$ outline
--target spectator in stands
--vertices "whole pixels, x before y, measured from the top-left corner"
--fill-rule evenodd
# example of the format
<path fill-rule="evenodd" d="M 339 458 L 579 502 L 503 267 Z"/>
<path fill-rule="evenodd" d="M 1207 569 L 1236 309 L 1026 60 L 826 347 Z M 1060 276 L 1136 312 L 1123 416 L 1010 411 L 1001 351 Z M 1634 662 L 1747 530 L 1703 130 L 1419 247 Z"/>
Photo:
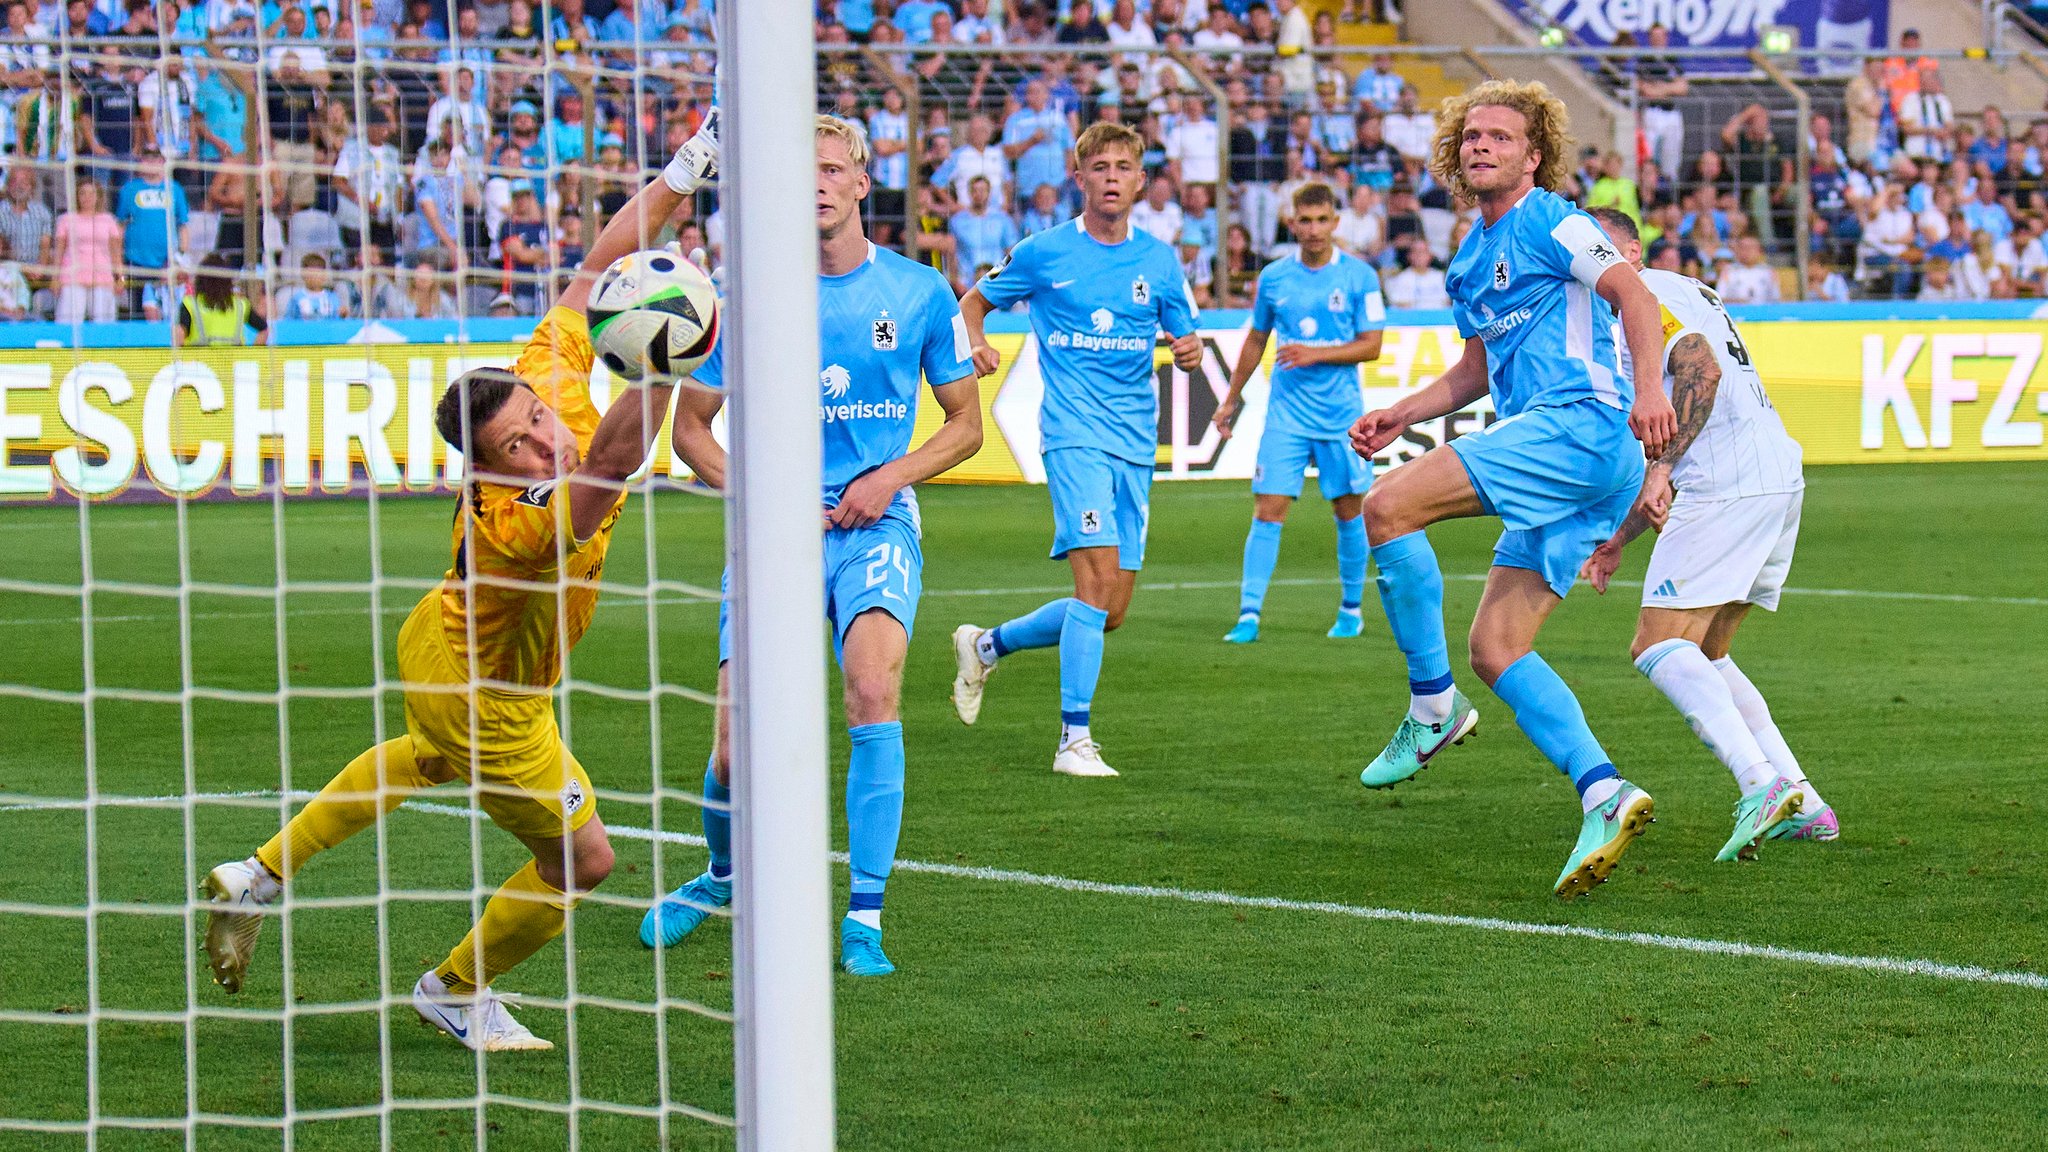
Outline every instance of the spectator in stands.
<path fill-rule="evenodd" d="M 1990 179 L 1978 179 L 1976 194 L 1971 200 L 1964 202 L 1961 209 L 1971 233 L 1988 233 L 1994 242 L 2009 238 L 2014 230 L 2014 223 L 2006 208 L 1999 200 L 1997 186 Z"/>
<path fill-rule="evenodd" d="M 1962 257 L 1953 262 L 1953 271 L 1964 300 L 2014 299 L 2017 294 L 2016 287 L 2007 269 L 1996 260 L 1995 242 L 1987 232 L 1977 232 L 1971 236 Z"/>
<path fill-rule="evenodd" d="M 971 199 L 969 185 L 977 175 L 990 181 L 992 202 L 1003 206 L 1011 202 L 1010 162 L 1002 147 L 994 143 L 994 124 L 988 116 L 976 113 L 969 118 L 966 128 L 967 145 L 952 150 L 940 174 L 953 189 L 956 199 L 964 201 Z"/>
<path fill-rule="evenodd" d="M 1273 0 L 1277 27 L 1274 41 L 1279 58 L 1276 70 L 1282 80 L 1287 104 L 1292 108 L 1305 107 L 1313 96 L 1315 81 L 1315 62 L 1312 54 L 1313 36 L 1309 18 L 1300 0 Z"/>
<path fill-rule="evenodd" d="M 2009 269 L 2017 284 L 2023 284 L 2034 294 L 2048 293 L 2048 283 L 2044 283 L 2044 276 L 2048 276 L 2048 244 L 2043 241 L 2044 230 L 2048 230 L 2048 222 L 2038 215 L 2027 215 L 2019 221 L 2012 236 L 1994 245 L 1996 262 Z"/>
<path fill-rule="evenodd" d="M 1918 90 L 1906 96 L 1898 112 L 1904 152 L 1910 156 L 1946 163 L 1954 156 L 1955 117 L 1952 104 L 1945 93 L 1939 72 L 1931 70 L 1921 75 Z"/>
<path fill-rule="evenodd" d="M 1143 200 L 1133 208 L 1129 222 L 1133 228 L 1146 232 L 1169 245 L 1176 244 L 1183 226 L 1183 210 L 1174 197 L 1174 182 L 1168 175 L 1159 175 L 1150 180 Z"/>
<path fill-rule="evenodd" d="M 426 135 L 429 139 L 442 137 L 444 123 L 453 121 L 455 125 L 455 140 L 469 156 L 480 157 L 486 155 L 491 132 L 490 116 L 475 82 L 475 69 L 469 64 L 443 71 L 443 91 L 427 111 Z"/>
<path fill-rule="evenodd" d="M 352 253 L 358 251 L 366 231 L 370 244 L 384 250 L 388 261 L 396 246 L 396 225 L 405 183 L 404 165 L 395 142 L 396 122 L 387 110 L 373 106 L 364 133 L 345 144 L 336 159 L 332 180 L 337 203 L 335 214 L 344 247 Z"/>
<path fill-rule="evenodd" d="M 392 295 L 381 302 L 386 309 L 383 314 L 388 318 L 401 320 L 418 319 L 450 320 L 460 318 L 460 309 L 456 296 L 445 284 L 443 271 L 431 260 L 417 263 L 407 274 L 405 293 Z"/>
<path fill-rule="evenodd" d="M 1594 182 L 1583 203 L 1586 208 L 1608 207 L 1618 210 L 1640 225 L 1643 213 L 1636 183 L 1626 175 L 1624 159 L 1619 152 L 1610 150 L 1601 158 L 1600 175 Z"/>
<path fill-rule="evenodd" d="M 991 183 L 986 177 L 977 176 L 970 181 L 968 205 L 953 214 L 948 228 L 955 241 L 956 292 L 964 293 L 990 269 L 1002 263 L 1007 253 L 1021 238 L 1016 224 L 1006 211 L 993 203 Z"/>
<path fill-rule="evenodd" d="M 1885 59 L 1882 66 L 1883 80 L 1890 106 L 1903 123 L 1903 110 L 1908 99 L 1921 91 L 1926 77 L 1938 73 L 1938 63 L 1930 57 L 1921 54 L 1921 38 L 1918 30 L 1909 28 L 1901 33 L 1899 44 L 1901 54 Z"/>
<path fill-rule="evenodd" d="M 1953 276 L 1953 265 L 1947 257 L 1934 256 L 1927 259 L 1923 267 L 1921 284 L 1915 299 L 1924 302 L 1953 302 L 1967 299 L 1962 287 Z"/>
<path fill-rule="evenodd" d="M 136 98 L 140 116 L 138 138 L 146 144 L 152 144 L 168 158 L 181 159 L 191 154 L 193 141 L 191 130 L 192 113 L 196 95 L 196 86 L 190 74 L 185 71 L 183 56 L 173 53 L 164 56 L 146 71 L 137 89 Z"/>
<path fill-rule="evenodd" d="M 1823 151 L 1812 156 L 1809 180 L 1813 231 L 1817 242 L 1824 244 L 1837 240 L 1850 241 L 1855 239 L 1857 214 L 1851 201 L 1847 176 L 1831 152 Z"/>
<path fill-rule="evenodd" d="M 118 318 L 117 288 L 125 281 L 122 228 L 116 217 L 104 210 L 102 185 L 89 179 L 77 181 L 74 209 L 57 218 L 54 231 L 56 275 L 55 320 L 60 323 L 113 322 Z"/>
<path fill-rule="evenodd" d="M 1982 111 L 1979 121 L 1980 132 L 1965 155 L 1973 164 L 1982 163 L 1995 175 L 2002 175 L 2007 161 L 2009 137 L 2003 115 L 1996 105 L 1986 105 Z"/>
<path fill-rule="evenodd" d="M 1353 187 L 1347 207 L 1339 214 L 1334 236 L 1336 244 L 1350 253 L 1378 265 L 1385 239 L 1385 222 L 1383 210 L 1377 190 L 1361 182 Z"/>
<path fill-rule="evenodd" d="M 1001 20 L 991 15 L 990 0 L 964 0 L 960 17 L 954 25 L 952 36 L 955 43 L 1001 46 L 1007 43 L 1007 32 Z"/>
<path fill-rule="evenodd" d="M 1201 27 L 1193 33 L 1191 41 L 1194 48 L 1206 52 L 1243 48 L 1244 40 L 1236 31 L 1231 12 L 1221 0 L 1209 0 L 1205 19 Z M 1220 65 L 1233 70 L 1243 67 L 1242 55 L 1233 55 Z"/>
<path fill-rule="evenodd" d="M 1862 165 L 1872 160 L 1877 145 L 1880 121 L 1888 110 L 1889 99 L 1885 83 L 1883 60 L 1873 57 L 1864 60 L 1861 72 L 1850 80 L 1846 88 L 1844 102 L 1847 119 L 1847 156 L 1851 164 Z"/>
<path fill-rule="evenodd" d="M 532 180 L 513 181 L 510 210 L 499 232 L 499 248 L 504 275 L 501 283 L 516 305 L 530 315 L 541 315 L 542 286 L 551 270 L 548 226 Z"/>
<path fill-rule="evenodd" d="M 0 320 L 19 320 L 31 318 L 31 311 L 35 306 L 34 292 L 20 262 L 14 258 L 12 246 L 4 232 L 0 232 Z"/>
<path fill-rule="evenodd" d="M 452 163 L 452 150 L 445 138 L 429 140 L 422 155 L 426 170 L 415 174 L 413 188 L 413 214 L 408 223 L 411 234 L 408 250 L 411 261 L 430 260 L 457 268 L 468 256 L 461 239 L 465 217 L 482 207 L 480 193 L 467 178 L 463 170 Z"/>
<path fill-rule="evenodd" d="M 182 253 L 188 251 L 187 238 L 189 207 L 183 187 L 168 178 L 164 156 L 153 151 L 143 153 L 137 173 L 118 192 L 115 216 L 123 224 L 123 255 L 132 283 L 128 309 L 153 322 L 161 321 L 170 309 L 169 270 Z"/>
<path fill-rule="evenodd" d="M 874 185 L 870 200 L 870 209 L 875 219 L 886 222 L 903 221 L 910 173 L 909 154 L 910 127 L 903 93 L 892 85 L 883 89 L 881 107 L 872 111 L 867 120 L 867 127 L 874 154 L 871 169 Z"/>
<path fill-rule="evenodd" d="M 1412 85 L 1403 87 L 1395 109 L 1383 118 L 1382 137 L 1403 158 L 1425 162 L 1429 160 L 1435 128 L 1435 116 L 1420 107 L 1417 90 Z"/>
<path fill-rule="evenodd" d="M 1913 214 L 1906 208 L 1904 188 L 1893 182 L 1872 200 L 1862 228 L 1857 279 L 1862 280 L 1881 274 L 1892 276 L 1890 294 L 1899 296 L 1910 281 L 1911 270 L 1906 257 L 1915 240 L 1916 230 Z"/>
<path fill-rule="evenodd" d="M 1825 255 L 1816 253 L 1808 260 L 1806 299 L 1811 302 L 1846 303 L 1850 301 L 1850 289 L 1847 279 L 1836 269 Z"/>
<path fill-rule="evenodd" d="M 1401 166 L 1401 157 L 1398 151 L 1383 138 L 1384 119 L 1376 113 L 1368 112 L 1360 116 L 1358 123 L 1358 139 L 1349 159 L 1349 171 L 1355 183 L 1368 186 L 1381 193 L 1390 191 Z"/>
<path fill-rule="evenodd" d="M 1099 44 L 1110 42 L 1109 32 L 1092 3 L 1072 5 L 1067 22 L 1060 26 L 1055 36 L 1055 42 L 1062 45 Z"/>
<path fill-rule="evenodd" d="M 1284 132 L 1272 119 L 1269 107 L 1261 101 L 1248 104 L 1243 117 L 1233 123 L 1230 140 L 1232 193 L 1253 241 L 1254 251 L 1262 254 L 1270 248 L 1277 228 L 1278 202 L 1272 187 L 1284 174 Z"/>
<path fill-rule="evenodd" d="M 286 287 L 279 300 L 277 314 L 280 319 L 299 320 L 330 320 L 347 318 L 355 314 L 353 290 L 346 280 L 337 281 L 332 278 L 326 257 L 318 253 L 308 253 L 301 257 L 298 282 Z"/>
<path fill-rule="evenodd" d="M 1043 79 L 1034 79 L 1026 85 L 1024 106 L 1010 114 L 1005 123 L 1002 140 L 1005 155 L 1015 166 L 1018 187 L 1035 188 L 1041 184 L 1062 185 L 1066 180 L 1074 136 L 1066 117 L 1051 107 L 1049 89 Z"/>
<path fill-rule="evenodd" d="M 46 282 L 53 264 L 53 248 L 55 220 L 49 208 L 37 194 L 37 177 L 34 169 L 18 163 L 6 175 L 4 200 L 0 200 L 0 235 L 6 238 L 11 258 L 26 264 L 33 279 L 38 282 Z"/>
<path fill-rule="evenodd" d="M 1234 222 L 1225 230 L 1222 254 L 1226 281 L 1222 286 L 1211 285 L 1219 308 L 1245 308 L 1250 306 L 1250 287 L 1255 280 L 1260 266 L 1259 256 L 1254 250 L 1250 231 L 1243 224 Z"/>
<path fill-rule="evenodd" d="M 1402 267 L 1386 280 L 1386 301 L 1389 307 L 1404 309 L 1443 309 L 1451 306 L 1445 287 L 1444 271 L 1434 266 L 1432 252 L 1419 235 L 1410 239 L 1402 255 Z"/>
<path fill-rule="evenodd" d="M 1675 173 L 1680 170 L 1685 126 L 1677 101 L 1689 95 L 1690 89 L 1682 61 L 1670 55 L 1649 55 L 1634 60 L 1633 77 L 1645 146 L 1663 173 Z M 1661 51 L 1669 47 L 1671 33 L 1665 25 L 1656 22 L 1647 31 L 1647 47 Z"/>
<path fill-rule="evenodd" d="M 266 86 L 267 110 L 270 135 L 270 181 L 272 201 L 286 213 L 311 205 L 318 195 L 317 158 L 314 136 L 324 102 L 324 81 L 302 71 L 296 56 L 285 56 Z"/>
<path fill-rule="evenodd" d="M 1177 184 L 1215 186 L 1220 180 L 1220 141 L 1218 125 L 1209 116 L 1206 102 L 1200 95 L 1188 94 L 1181 99 L 1181 116 L 1165 139 L 1168 170 Z"/>
<path fill-rule="evenodd" d="M 1754 304 L 1777 303 L 1781 298 L 1776 271 L 1766 260 L 1762 244 L 1756 235 L 1743 235 L 1734 242 L 1735 259 L 1721 269 L 1717 282 L 1717 292 L 1726 304 Z"/>
<path fill-rule="evenodd" d="M 1319 151 L 1338 156 L 1348 155 L 1356 144 L 1356 125 L 1354 113 L 1341 96 L 1342 84 L 1335 79 L 1319 78 L 1311 125 L 1312 136 Z"/>
<path fill-rule="evenodd" d="M 1779 209 L 1789 210 L 1794 181 L 1793 149 L 1774 128 L 1767 108 L 1753 102 L 1730 118 L 1721 131 L 1722 143 L 1731 151 L 1735 180 L 1743 197 L 1743 205 L 1762 241 L 1770 243 L 1778 226 L 1775 217 Z"/>
<path fill-rule="evenodd" d="M 1352 96 L 1358 111 L 1370 110 L 1383 114 L 1398 110 L 1401 93 L 1406 84 L 1402 77 L 1394 70 L 1394 61 L 1391 53 L 1381 52 L 1374 55 L 1371 69 L 1360 73 L 1353 85 Z"/>
<path fill-rule="evenodd" d="M 1213 290 L 1214 280 L 1214 259 L 1205 253 L 1199 240 L 1193 235 L 1179 236 L 1176 250 L 1196 307 L 1201 310 L 1216 307 Z"/>
<path fill-rule="evenodd" d="M 1032 190 L 1029 205 L 1021 215 L 1020 232 L 1027 237 L 1064 223 L 1068 218 L 1061 210 L 1058 188 L 1050 184 L 1039 184 Z"/>

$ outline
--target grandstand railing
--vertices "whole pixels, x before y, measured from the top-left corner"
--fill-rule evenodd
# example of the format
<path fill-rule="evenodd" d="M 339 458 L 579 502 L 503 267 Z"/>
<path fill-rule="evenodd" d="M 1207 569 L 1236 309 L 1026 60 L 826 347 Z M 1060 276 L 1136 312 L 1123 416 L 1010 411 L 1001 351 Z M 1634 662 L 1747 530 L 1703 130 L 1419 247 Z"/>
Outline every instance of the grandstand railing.
<path fill-rule="evenodd" d="M 383 107 L 398 119 L 407 168 L 415 158 L 430 106 L 448 71 L 476 52 L 491 52 L 490 79 L 478 81 L 495 126 L 513 95 L 534 87 L 550 163 L 543 171 L 551 240 L 567 215 L 581 219 L 587 244 L 602 217 L 606 195 L 639 182 L 664 163 L 670 123 L 691 110 L 709 76 L 692 62 L 709 60 L 713 45 L 699 42 L 539 42 L 537 53 L 503 58 L 498 41 L 361 41 L 289 41 L 323 49 L 340 65 L 332 82 L 353 125 Z M 1241 58 L 1255 77 L 1280 58 L 1270 45 L 1214 49 L 1087 45 L 1033 46 L 922 45 L 890 46 L 818 45 L 818 105 L 864 113 L 886 87 L 902 94 L 909 122 L 907 183 L 902 211 L 869 216 L 912 251 L 926 119 L 941 107 L 954 140 L 963 139 L 965 116 L 981 110 L 998 123 L 1019 85 L 1058 58 L 1069 71 L 1108 67 L 1123 58 L 1169 57 L 1192 81 L 1216 119 L 1222 186 L 1232 169 L 1229 58 Z M 1791 192 L 1793 233 L 1772 254 L 1795 268 L 1797 292 L 1805 291 L 1811 198 L 1806 141 L 1814 113 L 1840 114 L 1839 65 L 1845 53 L 1807 50 L 1770 55 L 1725 48 L 1619 48 L 1573 43 L 1566 50 L 1606 83 L 1632 119 L 1640 114 L 1629 79 L 1637 58 L 1713 59 L 1718 69 L 1694 74 L 1696 94 L 1681 101 L 1688 121 L 1687 156 L 1718 143 L 1718 127 L 1733 110 L 1759 102 L 1791 130 L 1798 173 Z M 297 251 L 284 237 L 284 220 L 260 185 L 286 169 L 269 152 L 268 96 L 275 80 L 261 60 L 280 41 L 109 36 L 82 45 L 60 34 L 54 61 L 103 59 L 158 72 L 171 54 L 196 54 L 248 97 L 242 152 L 264 163 L 178 159 L 172 165 L 198 212 L 214 180 L 240 178 L 239 213 L 219 213 L 240 226 L 245 267 L 277 286 L 277 258 Z M 469 156 L 463 197 L 447 226 L 460 239 L 440 274 L 448 286 L 470 294 L 461 311 L 481 314 L 489 298 L 504 289 L 543 308 L 564 268 L 510 269 L 483 260 L 481 188 L 492 178 L 529 178 L 529 170 L 502 167 L 495 156 Z M 1516 45 L 1460 46 L 1389 45 L 1318 48 L 1317 58 L 1359 61 L 1379 50 L 1479 79 L 1516 73 L 1518 61 L 1556 56 L 1559 49 Z M 139 168 L 136 139 L 92 156 L 64 149 L 12 158 L 43 173 L 46 198 L 70 205 L 81 175 L 125 175 Z M 1946 64 L 2001 68 L 2017 63 L 2048 80 L 2048 67 L 2032 49 L 2014 46 L 1983 51 L 1922 53 Z M 625 102 L 636 130 L 623 140 L 624 162 L 610 169 L 597 161 L 602 134 L 599 99 Z M 582 96 L 581 159 L 561 160 L 548 130 L 568 92 Z M 1235 206 L 1228 194 L 1216 196 L 1216 284 L 1229 283 L 1224 243 Z M 61 67 L 55 74 L 57 97 L 71 106 L 94 81 Z M 358 267 L 370 259 L 368 228 L 348 255 Z M 2007 0 L 1997 11 L 2020 28 L 2026 13 Z M 53 47 L 0 37 L 0 49 Z M 129 269 L 137 275 L 176 278 L 177 270 Z M 389 55 L 359 68 L 354 61 L 371 52 Z M 1623 146 L 1625 164 L 1635 174 L 1635 148 Z M 715 198 L 705 195 L 696 215 L 707 217 Z M 556 200 L 562 190 L 573 194 L 574 212 Z M 31 90 L 13 86 L 15 100 L 36 98 Z M 401 202 L 389 210 L 397 221 L 408 217 Z M 46 279 L 55 269 L 34 266 L 32 274 Z"/>

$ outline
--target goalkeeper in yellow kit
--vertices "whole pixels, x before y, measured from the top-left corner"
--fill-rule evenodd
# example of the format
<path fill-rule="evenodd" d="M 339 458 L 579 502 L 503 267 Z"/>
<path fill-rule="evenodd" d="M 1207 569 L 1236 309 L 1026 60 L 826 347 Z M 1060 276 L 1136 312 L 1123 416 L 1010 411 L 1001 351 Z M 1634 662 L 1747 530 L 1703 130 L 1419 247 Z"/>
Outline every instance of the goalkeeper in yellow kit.
<path fill-rule="evenodd" d="M 607 876 L 614 860 L 588 776 L 559 736 L 551 698 L 564 658 L 590 624 L 610 534 L 626 502 L 622 482 L 640 467 L 668 405 L 672 381 L 653 381 L 620 397 L 600 420 L 588 392 L 593 353 L 583 310 L 598 275 L 661 228 L 687 195 L 716 175 L 716 112 L 702 131 L 601 232 L 571 284 L 540 323 L 511 370 L 475 369 L 453 383 L 436 410 L 437 429 L 468 458 L 473 478 L 460 498 L 448 574 L 413 610 L 399 634 L 398 662 L 405 689 L 406 733 L 358 755 L 278 834 L 247 859 L 221 864 L 204 881 L 211 905 L 205 941 L 214 980 L 230 993 L 239 991 L 268 905 L 309 858 L 363 830 L 416 791 L 461 778 L 474 785 L 478 807 L 534 854 L 493 896 L 468 935 L 414 986 L 413 1003 L 422 1019 L 477 1051 L 552 1048 L 513 1018 L 489 986 L 564 930 L 566 911 Z"/>

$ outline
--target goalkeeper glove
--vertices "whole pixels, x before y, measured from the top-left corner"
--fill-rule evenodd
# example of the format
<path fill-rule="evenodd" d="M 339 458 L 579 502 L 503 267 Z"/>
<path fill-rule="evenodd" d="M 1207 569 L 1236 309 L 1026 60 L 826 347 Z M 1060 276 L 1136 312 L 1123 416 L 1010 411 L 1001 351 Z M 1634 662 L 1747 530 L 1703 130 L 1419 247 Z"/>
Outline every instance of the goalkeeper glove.
<path fill-rule="evenodd" d="M 663 172 L 663 180 L 678 194 L 689 195 L 717 179 L 719 153 L 718 126 L 719 111 L 713 107 L 696 134 L 681 146 Z"/>

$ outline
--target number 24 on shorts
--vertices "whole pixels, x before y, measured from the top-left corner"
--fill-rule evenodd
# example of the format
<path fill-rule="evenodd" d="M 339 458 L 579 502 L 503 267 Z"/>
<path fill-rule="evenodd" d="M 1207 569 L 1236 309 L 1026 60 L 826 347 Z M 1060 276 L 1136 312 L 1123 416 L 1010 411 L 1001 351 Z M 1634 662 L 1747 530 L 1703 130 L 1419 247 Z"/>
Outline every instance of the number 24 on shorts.
<path fill-rule="evenodd" d="M 909 556 L 902 546 L 888 543 L 879 543 L 863 555 L 867 561 L 865 586 L 869 588 L 889 584 L 892 570 L 899 578 L 892 587 L 883 587 L 882 595 L 887 599 L 903 601 L 910 584 Z"/>

